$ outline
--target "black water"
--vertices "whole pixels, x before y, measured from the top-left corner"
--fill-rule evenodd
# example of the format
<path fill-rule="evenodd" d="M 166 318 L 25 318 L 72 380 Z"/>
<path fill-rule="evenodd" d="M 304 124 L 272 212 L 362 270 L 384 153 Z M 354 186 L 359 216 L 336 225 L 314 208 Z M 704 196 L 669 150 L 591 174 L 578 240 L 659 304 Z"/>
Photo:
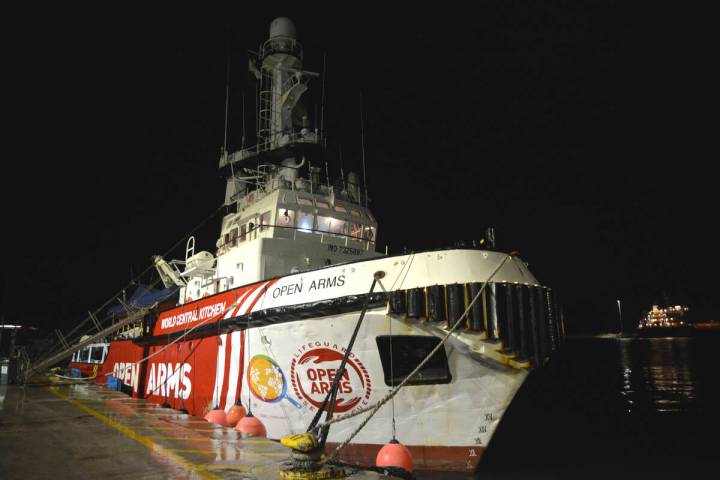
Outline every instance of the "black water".
<path fill-rule="evenodd" d="M 654 339 L 571 339 L 544 369 L 532 373 L 516 397 L 491 442 L 474 478 L 498 480 L 548 478 L 676 478 L 690 476 L 697 478 L 720 478 L 720 355 L 720 338 L 658 338 Z M 437 475 L 426 478 L 451 478 Z"/>

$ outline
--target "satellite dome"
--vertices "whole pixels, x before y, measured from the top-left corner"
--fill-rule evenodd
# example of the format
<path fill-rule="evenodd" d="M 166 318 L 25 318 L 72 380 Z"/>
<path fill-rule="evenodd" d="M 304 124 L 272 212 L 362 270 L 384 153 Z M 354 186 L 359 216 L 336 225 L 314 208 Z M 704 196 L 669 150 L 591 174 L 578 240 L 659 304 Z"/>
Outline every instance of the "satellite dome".
<path fill-rule="evenodd" d="M 270 29 L 270 38 L 283 37 L 296 38 L 296 29 L 294 23 L 289 18 L 285 17 L 278 17 L 271 22 Z"/>

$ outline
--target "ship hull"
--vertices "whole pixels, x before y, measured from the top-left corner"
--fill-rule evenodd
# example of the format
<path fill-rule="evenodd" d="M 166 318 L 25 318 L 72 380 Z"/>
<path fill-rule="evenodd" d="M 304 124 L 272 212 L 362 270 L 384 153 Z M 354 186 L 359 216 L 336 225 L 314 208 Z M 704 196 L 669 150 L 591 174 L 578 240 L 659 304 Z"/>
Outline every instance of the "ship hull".
<path fill-rule="evenodd" d="M 231 332 L 178 343 L 162 352 L 163 345 L 141 347 L 130 341 L 112 342 L 103 372 L 118 377 L 133 390 L 133 396 L 144 398 L 201 416 L 214 406 L 228 410 L 239 398 L 265 425 L 270 439 L 278 439 L 284 435 L 305 431 L 330 385 L 332 375 L 340 364 L 346 340 L 351 334 L 358 316 L 356 312 L 340 315 L 299 321 L 293 324 Z M 396 437 L 410 448 L 417 468 L 433 470 L 465 470 L 474 468 L 511 400 L 525 379 L 526 371 L 497 365 L 485 364 L 464 352 L 461 345 L 450 344 L 446 349 L 449 382 L 404 387 L 394 399 Z M 392 330 L 394 336 L 433 336 L 428 331 L 380 310 L 368 313 L 350 359 L 348 379 L 342 382 L 336 412 L 341 415 L 375 403 L 389 392 L 376 339 Z M 348 462 L 372 465 L 379 449 L 392 438 L 393 402 L 387 402 L 339 458 Z M 366 416 L 361 415 L 332 426 L 328 437 L 329 447 L 345 440 Z M 146 363 L 147 369 L 137 364 L 145 353 L 150 355 L 160 352 Z M 99 375 L 98 383 L 108 375 Z"/>
<path fill-rule="evenodd" d="M 424 257 L 430 262 L 457 262 L 456 273 L 448 264 L 430 279 L 426 265 L 406 257 L 372 260 L 261 282 L 160 313 L 153 329 L 153 335 L 143 339 L 113 341 L 97 382 L 102 384 L 109 375 L 119 378 L 137 396 L 200 416 L 216 406 L 227 411 L 239 400 L 263 422 L 271 439 L 305 431 L 324 399 L 334 379 L 364 304 L 369 306 L 348 361 L 345 375 L 340 380 L 334 416 L 349 415 L 384 398 L 438 343 L 447 331 L 448 320 L 411 316 L 409 312 L 390 308 L 388 297 L 398 286 L 415 288 L 446 276 L 469 282 L 486 280 L 503 257 L 498 254 L 479 268 L 477 258 L 488 260 L 481 252 L 460 252 L 454 257 L 449 250 Z M 401 389 L 393 399 L 382 406 L 339 457 L 348 462 L 373 465 L 378 450 L 394 436 L 413 451 L 416 468 L 431 470 L 469 470 L 475 467 L 511 401 L 527 376 L 527 368 L 519 368 L 500 353 L 502 342 L 490 339 L 488 333 L 472 332 L 470 320 L 456 334 L 452 335 L 412 383 Z M 360 425 L 367 413 L 334 424 L 329 431 L 328 446 L 345 441 Z M 368 283 L 352 281 L 351 273 L 380 271 L 386 272 L 385 283 L 378 294 L 367 295 Z M 497 321 L 489 311 L 490 298 L 482 297 L 486 330 Z M 512 268 L 497 275 L 508 278 L 522 270 L 511 264 Z M 446 304 L 445 315 L 463 310 Z M 521 296 L 515 312 L 529 302 Z M 466 294 L 460 301 L 463 306 L 469 301 Z M 325 289 L 316 287 L 323 278 Z"/>

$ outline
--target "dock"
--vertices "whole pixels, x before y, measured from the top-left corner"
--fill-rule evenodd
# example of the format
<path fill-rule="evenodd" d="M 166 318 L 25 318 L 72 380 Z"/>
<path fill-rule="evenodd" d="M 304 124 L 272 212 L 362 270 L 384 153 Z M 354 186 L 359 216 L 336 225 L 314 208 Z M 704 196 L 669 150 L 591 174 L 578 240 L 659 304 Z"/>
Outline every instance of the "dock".
<path fill-rule="evenodd" d="M 280 479 L 279 470 L 289 458 L 290 451 L 276 442 L 262 438 L 244 438 L 234 429 L 209 423 L 203 419 L 95 385 L 52 382 L 38 384 L 2 386 L 5 400 L 0 403 L 0 478 L 59 478 L 208 479 Z M 357 472 L 349 478 L 379 478 L 375 473 Z"/>

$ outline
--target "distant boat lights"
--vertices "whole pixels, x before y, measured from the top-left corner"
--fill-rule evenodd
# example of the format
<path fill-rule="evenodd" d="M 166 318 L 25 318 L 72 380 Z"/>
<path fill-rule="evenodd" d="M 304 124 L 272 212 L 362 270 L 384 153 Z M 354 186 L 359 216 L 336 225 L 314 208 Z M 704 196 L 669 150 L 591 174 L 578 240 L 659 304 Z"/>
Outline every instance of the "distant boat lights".
<path fill-rule="evenodd" d="M 682 318 L 689 309 L 690 308 L 679 305 L 664 308 L 660 308 L 656 305 L 653 305 L 651 309 L 640 322 L 639 327 L 640 329 L 649 328 L 667 328 L 678 327 L 686 325 Z"/>

